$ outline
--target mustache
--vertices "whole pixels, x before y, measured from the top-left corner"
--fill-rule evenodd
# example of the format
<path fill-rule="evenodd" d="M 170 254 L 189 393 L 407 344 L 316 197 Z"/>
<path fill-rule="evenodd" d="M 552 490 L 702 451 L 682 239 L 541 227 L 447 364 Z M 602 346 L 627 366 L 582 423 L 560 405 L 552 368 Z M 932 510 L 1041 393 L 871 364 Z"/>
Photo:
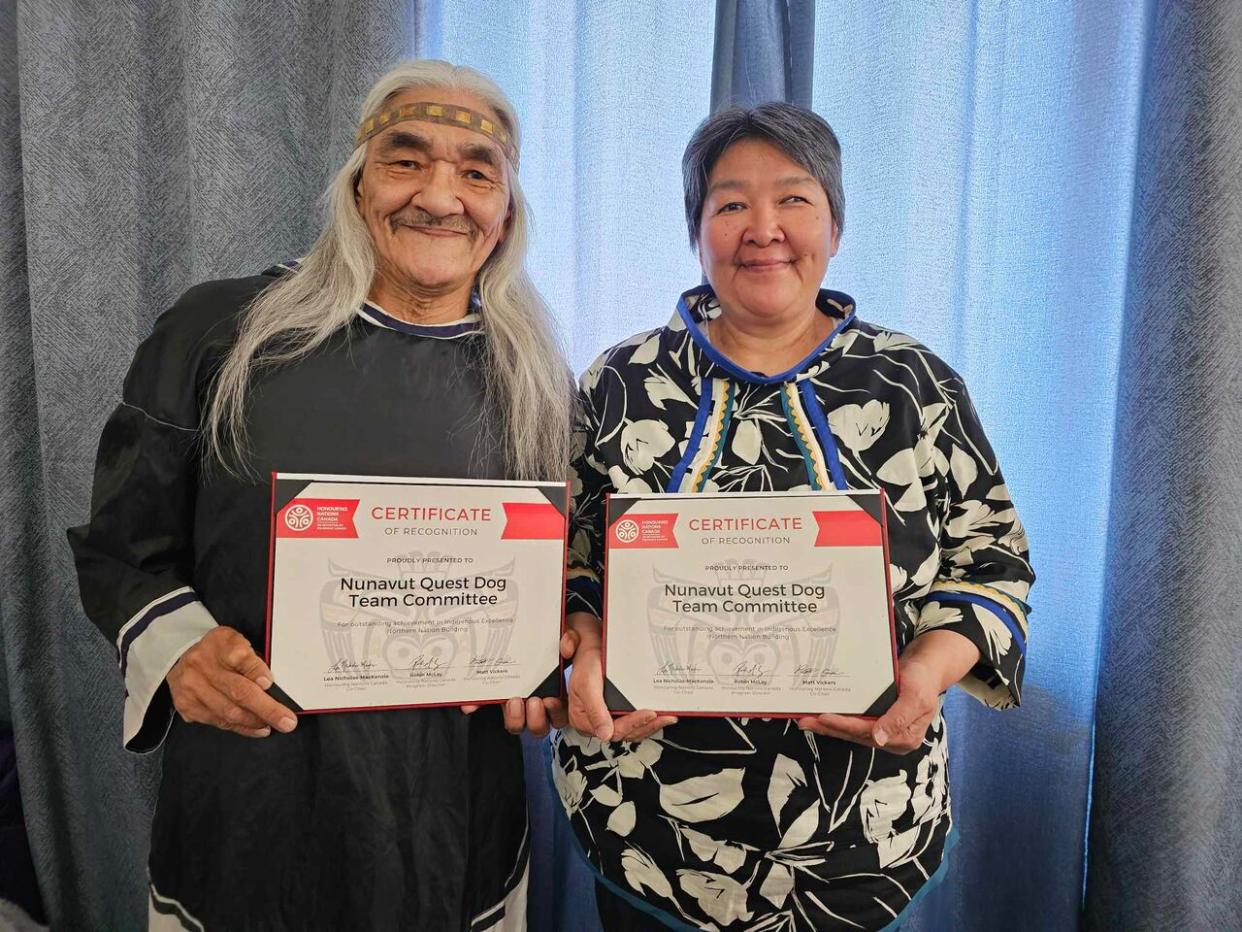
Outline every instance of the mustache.
<path fill-rule="evenodd" d="M 405 209 L 387 218 L 390 230 L 395 231 L 399 226 L 422 227 L 447 230 L 467 235 L 473 239 L 478 235 L 479 229 L 475 223 L 465 216 L 454 216 L 443 218 L 437 218 L 421 208 Z"/>

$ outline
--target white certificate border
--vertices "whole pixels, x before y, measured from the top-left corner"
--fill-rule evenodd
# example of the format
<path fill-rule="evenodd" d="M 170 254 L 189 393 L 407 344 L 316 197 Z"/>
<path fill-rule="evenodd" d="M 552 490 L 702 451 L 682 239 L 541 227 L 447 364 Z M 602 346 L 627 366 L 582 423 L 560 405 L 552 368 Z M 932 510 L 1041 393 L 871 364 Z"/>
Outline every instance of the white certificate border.
<path fill-rule="evenodd" d="M 901 693 L 896 634 L 895 611 L 891 582 L 887 514 L 887 496 L 883 489 L 848 489 L 844 490 L 803 490 L 786 492 L 766 491 L 755 492 L 655 493 L 605 493 L 603 534 L 605 550 L 602 629 L 601 662 L 606 701 L 610 689 L 616 695 L 623 695 L 607 676 L 607 627 L 609 574 L 608 569 L 608 533 L 611 526 L 611 502 L 614 497 L 639 501 L 654 501 L 753 498 L 822 498 L 845 497 L 856 494 L 878 494 L 880 503 L 881 542 L 883 551 L 893 677 L 893 683 L 873 701 L 878 702 L 890 691 L 894 698 Z M 813 717 L 821 713 L 805 712 L 722 712 L 682 711 L 670 709 L 655 709 L 656 714 L 692 718 L 761 718 L 794 719 Z M 857 713 L 839 713 L 874 722 L 882 716 Z M 610 703 L 609 712 L 614 715 L 623 715 L 637 710 L 612 708 Z"/>
<path fill-rule="evenodd" d="M 568 540 L 568 525 L 571 503 L 570 481 L 461 479 L 306 473 L 289 473 L 272 471 L 269 511 L 269 565 L 266 613 L 264 661 L 270 668 L 271 654 L 272 620 L 274 604 L 274 563 L 277 519 L 276 496 L 277 483 L 281 480 L 367 485 L 498 487 L 516 487 L 540 490 L 558 488 L 564 490 L 566 527 L 561 565 L 561 589 L 563 593 L 567 584 Z M 275 683 L 273 689 L 280 695 L 274 696 L 290 705 L 298 715 L 314 715 L 347 712 L 372 712 L 405 709 L 458 708 L 469 706 L 503 705 L 514 697 L 491 699 L 332 708 L 303 709 Z M 558 661 L 554 672 L 560 685 L 559 695 L 564 699 L 565 661 L 558 651 Z M 562 598 L 560 633 L 558 640 L 564 636 L 566 629 L 566 617 Z"/>

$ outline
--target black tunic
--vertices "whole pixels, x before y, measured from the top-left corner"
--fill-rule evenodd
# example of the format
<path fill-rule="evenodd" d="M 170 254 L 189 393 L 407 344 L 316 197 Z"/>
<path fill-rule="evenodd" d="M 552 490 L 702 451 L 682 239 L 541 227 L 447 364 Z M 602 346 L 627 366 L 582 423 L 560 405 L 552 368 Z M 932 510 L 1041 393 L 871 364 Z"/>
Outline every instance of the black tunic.
<path fill-rule="evenodd" d="M 165 675 L 180 654 L 216 623 L 241 630 L 261 654 L 264 636 L 271 471 L 508 479 L 486 423 L 481 361 L 482 331 L 477 313 L 449 326 L 418 327 L 395 320 L 371 304 L 321 347 L 291 364 L 259 368 L 247 403 L 254 481 L 202 466 L 199 428 L 211 379 L 232 342 L 241 309 L 281 272 L 272 269 L 262 276 L 208 283 L 191 289 L 158 322 L 132 363 L 121 402 L 104 429 L 97 462 L 90 523 L 70 530 L 86 612 L 117 648 L 126 686 L 125 745 L 133 751 L 150 751 L 167 736 L 150 863 L 153 904 L 191 927 L 234 929 L 482 929 L 502 919 L 504 900 L 525 877 L 527 849 L 522 757 L 518 739 L 506 733 L 495 705 L 468 716 L 453 708 L 301 716 L 296 731 L 256 740 L 173 717 Z"/>

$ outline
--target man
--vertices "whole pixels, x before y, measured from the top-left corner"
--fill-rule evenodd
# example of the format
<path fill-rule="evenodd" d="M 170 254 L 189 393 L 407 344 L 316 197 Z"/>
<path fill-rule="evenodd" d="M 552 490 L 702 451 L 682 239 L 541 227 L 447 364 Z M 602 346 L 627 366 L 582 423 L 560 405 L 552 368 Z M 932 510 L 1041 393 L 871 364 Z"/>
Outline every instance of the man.
<path fill-rule="evenodd" d="M 367 97 L 354 151 L 331 185 L 328 224 L 308 257 L 255 277 L 207 283 L 187 291 L 140 347 L 100 444 L 90 523 L 70 531 L 86 611 L 116 647 L 125 682 L 124 741 L 129 750 L 150 751 L 166 740 L 150 863 L 151 927 L 201 929 L 475 929 L 524 927 L 527 832 L 519 730 L 545 733 L 560 700 L 511 700 L 504 708 L 416 710 L 294 716 L 255 648 L 263 643 L 266 597 L 269 474 L 274 471 L 474 478 L 555 478 L 564 474 L 571 385 L 543 304 L 523 271 L 527 216 L 517 180 L 518 126 L 511 107 L 494 84 L 476 72 L 439 62 L 410 62 L 383 76 Z"/>

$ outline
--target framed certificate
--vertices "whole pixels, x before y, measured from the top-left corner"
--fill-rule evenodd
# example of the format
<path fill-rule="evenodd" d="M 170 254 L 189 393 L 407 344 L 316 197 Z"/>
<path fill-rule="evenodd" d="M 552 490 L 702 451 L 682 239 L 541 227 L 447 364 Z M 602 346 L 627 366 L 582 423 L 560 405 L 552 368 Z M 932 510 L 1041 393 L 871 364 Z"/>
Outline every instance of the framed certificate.
<path fill-rule="evenodd" d="M 272 484 L 267 660 L 277 685 L 300 712 L 313 712 L 494 703 L 513 697 L 558 695 L 562 684 L 558 642 L 562 628 L 568 487 L 566 483 L 444 480 L 275 473 Z"/>
<path fill-rule="evenodd" d="M 832 713 L 879 716 L 896 697 L 897 663 L 888 569 L 885 509 L 882 491 L 808 492 L 780 493 L 613 495 L 607 501 L 604 643 L 605 699 L 614 713 L 646 708 L 677 715 L 793 716 Z"/>

